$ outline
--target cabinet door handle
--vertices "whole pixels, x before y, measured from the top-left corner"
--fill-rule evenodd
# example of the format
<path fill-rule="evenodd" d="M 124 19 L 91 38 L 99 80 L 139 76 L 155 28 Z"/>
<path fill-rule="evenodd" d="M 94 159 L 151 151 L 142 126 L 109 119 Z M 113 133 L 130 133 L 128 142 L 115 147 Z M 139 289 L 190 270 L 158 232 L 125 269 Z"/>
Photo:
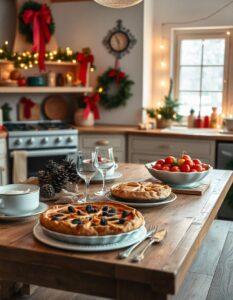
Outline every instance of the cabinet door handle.
<path fill-rule="evenodd" d="M 95 145 L 100 146 L 106 146 L 110 144 L 111 143 L 107 140 L 99 140 L 95 142 Z"/>

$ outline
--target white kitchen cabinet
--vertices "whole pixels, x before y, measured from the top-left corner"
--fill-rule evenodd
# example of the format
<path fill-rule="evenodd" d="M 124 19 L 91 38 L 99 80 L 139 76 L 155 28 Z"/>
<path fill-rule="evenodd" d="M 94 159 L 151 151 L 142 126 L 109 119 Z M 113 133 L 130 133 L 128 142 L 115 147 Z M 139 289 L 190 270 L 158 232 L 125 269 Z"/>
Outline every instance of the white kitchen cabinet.
<path fill-rule="evenodd" d="M 109 144 L 107 145 L 113 147 L 114 154 L 116 162 L 125 162 L 126 160 L 126 136 L 123 134 L 118 134 L 114 135 L 108 134 L 81 134 L 83 133 L 79 134 L 79 142 L 78 149 L 81 150 L 92 150 L 97 146 L 101 144 Z"/>
<path fill-rule="evenodd" d="M 6 139 L 0 139 L 0 185 L 3 184 L 3 185 L 8 183 L 7 163 L 7 152 Z M 1 173 L 2 175 L 2 180 L 1 177 Z"/>
<path fill-rule="evenodd" d="M 129 162 L 134 163 L 144 163 L 157 160 L 166 156 L 171 155 L 176 156 L 180 156 L 183 151 L 187 152 L 192 158 L 199 158 L 204 162 L 212 165 L 213 167 L 215 164 L 215 141 L 207 140 L 190 139 L 178 138 L 165 137 L 149 136 L 133 135 L 129 135 L 128 140 L 128 154 Z"/>

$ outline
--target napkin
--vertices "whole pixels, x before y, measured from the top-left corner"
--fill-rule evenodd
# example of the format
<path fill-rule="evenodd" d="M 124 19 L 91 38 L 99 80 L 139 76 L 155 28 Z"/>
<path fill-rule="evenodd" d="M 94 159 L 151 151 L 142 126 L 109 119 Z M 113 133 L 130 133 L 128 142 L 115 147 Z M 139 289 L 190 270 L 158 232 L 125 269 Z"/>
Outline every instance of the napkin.
<path fill-rule="evenodd" d="M 25 151 L 21 151 L 21 150 L 19 151 L 14 151 L 12 152 L 13 160 L 13 183 L 18 183 L 26 180 L 27 178 L 27 152 Z"/>

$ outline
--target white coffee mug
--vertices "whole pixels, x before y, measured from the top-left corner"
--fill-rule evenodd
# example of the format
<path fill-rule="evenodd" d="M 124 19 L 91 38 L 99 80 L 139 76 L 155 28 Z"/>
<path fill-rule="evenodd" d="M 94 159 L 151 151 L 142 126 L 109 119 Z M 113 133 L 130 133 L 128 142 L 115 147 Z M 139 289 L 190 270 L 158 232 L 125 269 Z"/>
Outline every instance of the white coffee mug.
<path fill-rule="evenodd" d="M 29 213 L 34 210 L 39 206 L 39 187 L 35 185 L 27 184 L 10 184 L 8 185 L 0 186 L 0 213 L 2 213 L 6 215 L 10 215 L 15 216 Z"/>

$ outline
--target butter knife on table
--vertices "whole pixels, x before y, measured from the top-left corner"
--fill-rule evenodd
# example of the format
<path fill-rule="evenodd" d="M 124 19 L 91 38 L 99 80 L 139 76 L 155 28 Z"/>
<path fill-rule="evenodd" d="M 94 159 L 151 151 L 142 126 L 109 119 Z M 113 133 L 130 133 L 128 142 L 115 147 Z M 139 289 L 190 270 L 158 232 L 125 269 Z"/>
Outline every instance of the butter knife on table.
<path fill-rule="evenodd" d="M 159 243 L 163 241 L 166 236 L 167 232 L 165 229 L 163 229 L 154 233 L 154 234 L 150 239 L 149 243 L 144 247 L 140 253 L 132 258 L 132 261 L 135 262 L 139 262 L 144 259 L 144 257 L 145 253 L 150 246 L 155 243 Z"/>
<path fill-rule="evenodd" d="M 149 230 L 146 234 L 146 235 L 143 239 L 129 247 L 129 248 L 125 250 L 120 252 L 118 256 L 118 258 L 123 259 L 128 257 L 137 246 L 138 246 L 145 240 L 149 237 L 153 235 L 156 231 L 156 228 L 155 228 L 151 230 Z"/>

